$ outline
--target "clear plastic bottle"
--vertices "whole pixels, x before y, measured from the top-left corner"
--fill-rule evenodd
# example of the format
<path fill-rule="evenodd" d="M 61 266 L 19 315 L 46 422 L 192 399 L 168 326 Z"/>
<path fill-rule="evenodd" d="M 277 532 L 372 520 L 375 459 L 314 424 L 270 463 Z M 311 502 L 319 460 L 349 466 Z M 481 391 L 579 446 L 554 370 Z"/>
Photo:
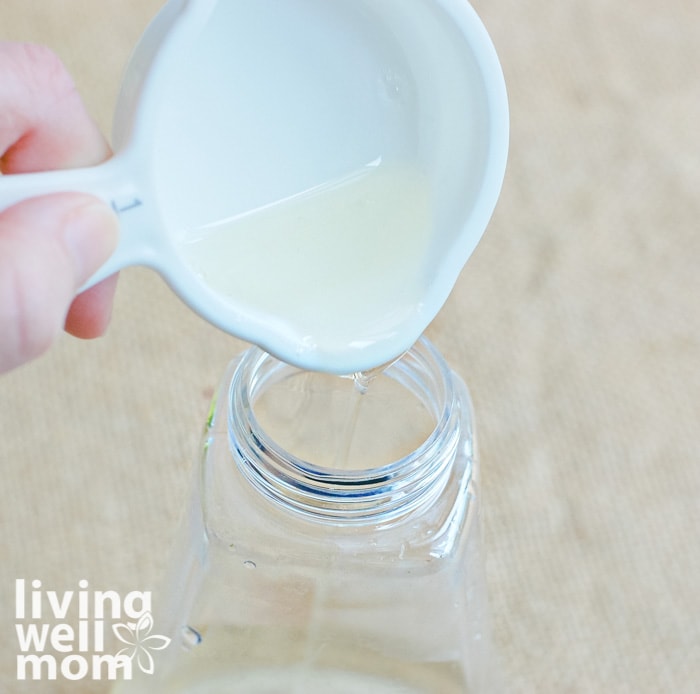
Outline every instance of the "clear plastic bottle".
<path fill-rule="evenodd" d="M 385 371 L 346 378 L 298 370 L 253 347 L 230 365 L 208 417 L 192 507 L 180 557 L 156 623 L 174 638 L 156 665 L 156 675 L 122 690 L 192 694 L 247 693 L 483 693 L 495 692 L 482 565 L 474 433 L 470 398 L 464 385 L 427 340 L 423 339 Z"/>

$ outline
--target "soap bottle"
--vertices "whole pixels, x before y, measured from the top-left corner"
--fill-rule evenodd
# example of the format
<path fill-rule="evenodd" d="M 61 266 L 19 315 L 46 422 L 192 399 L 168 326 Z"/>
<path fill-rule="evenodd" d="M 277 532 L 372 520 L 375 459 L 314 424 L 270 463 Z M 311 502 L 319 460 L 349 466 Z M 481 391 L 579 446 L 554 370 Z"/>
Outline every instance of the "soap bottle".
<path fill-rule="evenodd" d="M 459 694 L 496 692 L 481 549 L 477 463 L 472 408 L 467 388 L 429 341 L 424 338 L 387 368 L 346 377 L 304 371 L 278 360 L 254 346 L 229 365 L 207 419 L 192 499 L 174 572 L 162 597 L 156 622 L 173 640 L 156 662 L 155 674 L 123 691 L 176 694 L 263 693 L 394 693 Z"/>

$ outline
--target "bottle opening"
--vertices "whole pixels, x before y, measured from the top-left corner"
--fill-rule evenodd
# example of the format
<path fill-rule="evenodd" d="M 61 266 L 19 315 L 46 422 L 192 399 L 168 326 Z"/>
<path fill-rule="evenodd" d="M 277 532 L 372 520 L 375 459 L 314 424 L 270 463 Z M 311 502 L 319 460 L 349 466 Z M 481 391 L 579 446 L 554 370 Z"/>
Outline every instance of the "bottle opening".
<path fill-rule="evenodd" d="M 328 518 L 366 520 L 380 514 L 396 516 L 428 500 L 442 489 L 459 440 L 460 417 L 455 402 L 452 373 L 435 349 L 425 340 L 421 340 L 395 363 L 376 373 L 342 377 L 300 370 L 254 348 L 245 355 L 232 378 L 229 432 L 231 450 L 238 465 L 250 482 L 267 496 L 302 513 Z"/>
<path fill-rule="evenodd" d="M 383 370 L 364 379 L 362 374 L 352 377 L 341 377 L 328 374 L 295 370 L 266 387 L 252 405 L 253 415 L 265 433 L 291 455 L 318 467 L 340 470 L 368 470 L 385 466 L 412 453 L 426 441 L 436 426 L 435 414 L 414 394 Z"/>

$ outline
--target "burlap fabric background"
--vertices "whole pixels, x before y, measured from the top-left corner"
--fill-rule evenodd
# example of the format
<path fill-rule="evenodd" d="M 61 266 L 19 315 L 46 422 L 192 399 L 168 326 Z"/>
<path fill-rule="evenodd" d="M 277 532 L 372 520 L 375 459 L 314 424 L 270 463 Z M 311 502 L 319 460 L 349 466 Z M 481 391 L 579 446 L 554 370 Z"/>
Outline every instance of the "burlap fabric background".
<path fill-rule="evenodd" d="M 487 567 L 495 632 L 508 692 L 700 693 L 700 429 L 699 425 L 700 167 L 700 74 L 699 5 L 693 0 L 619 2 L 562 0 L 479 0 L 476 4 L 497 45 L 508 81 L 512 112 L 512 156 L 501 202 L 487 234 L 429 335 L 471 387 L 480 430 Z M 46 587 L 72 590 L 83 577 L 95 587 L 126 591 L 156 586 L 186 493 L 189 471 L 213 385 L 242 345 L 193 316 L 149 270 L 124 271 L 108 337 L 90 345 L 65 336 L 48 356 L 0 379 L 0 692 L 101 692 L 98 684 L 42 683 L 31 688 L 15 682 L 14 580 L 40 578 Z M 64 58 L 95 118 L 108 133 L 120 76 L 130 50 L 161 0 L 1 0 L 0 38 L 46 42 Z"/>

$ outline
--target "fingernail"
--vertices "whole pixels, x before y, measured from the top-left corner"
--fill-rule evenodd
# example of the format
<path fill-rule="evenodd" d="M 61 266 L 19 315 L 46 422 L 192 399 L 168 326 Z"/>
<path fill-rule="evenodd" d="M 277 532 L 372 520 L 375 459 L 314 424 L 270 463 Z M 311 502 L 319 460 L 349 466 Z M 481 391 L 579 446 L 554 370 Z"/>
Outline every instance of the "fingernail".
<path fill-rule="evenodd" d="M 96 199 L 76 206 L 70 213 L 65 225 L 65 237 L 66 247 L 74 262 L 77 286 L 83 285 L 106 261 L 116 248 L 119 231 L 119 225 L 116 215 L 111 208 L 101 201 Z"/>

